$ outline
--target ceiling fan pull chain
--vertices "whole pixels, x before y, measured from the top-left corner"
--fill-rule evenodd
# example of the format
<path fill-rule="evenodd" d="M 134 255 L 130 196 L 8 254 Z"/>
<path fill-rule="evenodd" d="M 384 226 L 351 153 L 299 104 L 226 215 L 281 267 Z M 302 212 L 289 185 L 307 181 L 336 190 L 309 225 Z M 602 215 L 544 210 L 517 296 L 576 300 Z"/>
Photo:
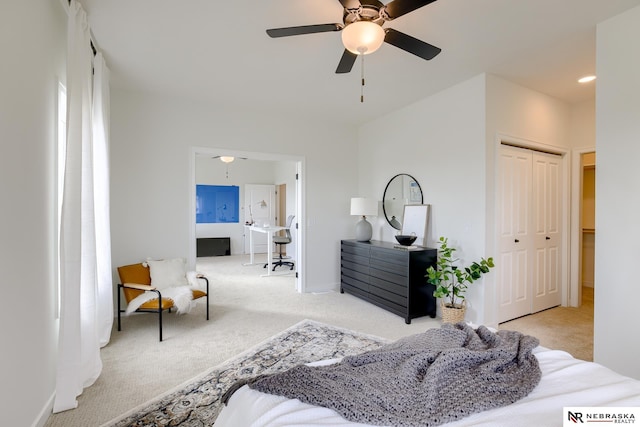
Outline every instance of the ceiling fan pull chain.
<path fill-rule="evenodd" d="M 364 88 L 365 84 L 364 73 L 364 54 L 361 54 L 361 95 L 360 100 L 362 104 L 364 101 Z"/>

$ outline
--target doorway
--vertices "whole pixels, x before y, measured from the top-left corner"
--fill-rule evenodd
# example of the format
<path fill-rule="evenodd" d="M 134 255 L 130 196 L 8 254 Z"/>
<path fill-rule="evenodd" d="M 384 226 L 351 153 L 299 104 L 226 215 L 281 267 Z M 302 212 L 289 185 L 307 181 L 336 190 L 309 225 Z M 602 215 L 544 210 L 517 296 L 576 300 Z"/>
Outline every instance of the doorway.
<path fill-rule="evenodd" d="M 583 298 L 593 298 L 595 284 L 594 279 L 595 247 L 595 209 L 596 195 L 595 191 L 596 173 L 596 155 L 594 151 L 580 154 L 581 166 L 581 183 L 580 224 L 581 235 L 580 254 L 580 277 L 579 281 L 581 294 L 578 300 L 578 305 L 584 303 Z"/>
<path fill-rule="evenodd" d="M 276 222 L 278 226 L 285 227 L 287 224 L 287 184 L 283 183 L 276 186 L 275 194 L 276 202 Z M 287 247 L 290 246 L 295 247 L 293 242 L 289 245 L 280 245 L 280 251 L 279 255 L 282 257 L 287 257 Z M 284 230 L 277 233 L 281 236 L 285 235 Z M 290 249 L 289 253 L 293 253 Z"/>
<path fill-rule="evenodd" d="M 259 226 L 270 225 L 276 225 L 276 214 L 277 210 L 276 193 L 276 186 L 272 184 L 244 184 L 244 200 L 243 205 L 245 208 L 245 223 L 255 224 Z M 244 254 L 250 253 L 250 239 L 253 239 L 253 249 L 254 253 L 267 253 L 271 248 L 271 242 L 267 242 L 267 235 L 262 233 L 256 233 L 252 236 L 245 232 L 244 235 Z M 247 221 L 247 209 L 249 215 Z"/>
<path fill-rule="evenodd" d="M 189 255 L 188 262 L 190 267 L 195 268 L 196 262 L 196 240 L 198 233 L 196 229 L 196 199 L 195 195 L 196 181 L 196 172 L 198 161 L 204 157 L 217 159 L 217 165 L 223 164 L 219 161 L 221 156 L 232 156 L 236 160 L 225 165 L 226 170 L 223 178 L 228 185 L 234 185 L 233 181 L 238 179 L 241 172 L 248 175 L 243 179 L 242 190 L 247 182 L 261 182 L 250 173 L 256 168 L 251 166 L 273 164 L 273 171 L 264 182 L 289 182 L 289 188 L 294 190 L 289 191 L 289 200 L 285 208 L 295 215 L 296 223 L 304 223 L 304 189 L 303 180 L 304 158 L 290 155 L 230 150 L 222 148 L 192 147 L 190 155 L 190 183 L 189 190 L 190 194 L 189 239 Z M 295 227 L 297 245 L 289 250 L 296 261 L 295 287 L 297 292 L 305 292 L 305 238 L 304 227 Z M 249 214 L 245 211 L 241 215 L 243 219 L 232 229 L 224 231 L 228 233 L 236 233 L 235 240 L 232 236 L 232 253 L 240 254 L 244 253 L 244 236 L 246 231 L 244 225 L 244 217 Z M 266 205 L 273 207 L 276 200 Z M 237 243 L 234 250 L 234 239 Z M 280 169 L 286 169 L 285 173 Z M 240 200 L 244 200 L 241 194 Z"/>
<path fill-rule="evenodd" d="M 570 265 L 571 277 L 569 291 L 568 305 L 572 307 L 579 307 L 583 302 L 583 291 L 586 290 L 589 294 L 586 298 L 592 298 L 594 286 L 593 279 L 593 254 L 595 254 L 595 212 L 596 196 L 595 191 L 596 169 L 596 153 L 593 147 L 574 149 L 572 157 L 571 187 L 572 191 L 571 202 L 572 209 L 571 216 L 571 254 Z"/>

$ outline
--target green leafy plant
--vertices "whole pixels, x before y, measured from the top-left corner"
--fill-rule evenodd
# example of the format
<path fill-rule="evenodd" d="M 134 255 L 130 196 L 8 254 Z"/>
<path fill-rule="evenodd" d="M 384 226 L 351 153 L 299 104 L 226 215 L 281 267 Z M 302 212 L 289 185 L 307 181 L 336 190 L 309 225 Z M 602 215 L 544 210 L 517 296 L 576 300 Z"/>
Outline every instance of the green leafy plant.
<path fill-rule="evenodd" d="M 451 307 L 458 307 L 464 299 L 468 285 L 481 278 L 482 275 L 489 272 L 491 268 L 495 267 L 493 258 L 481 258 L 479 262 L 474 262 L 468 267 L 459 267 L 455 264 L 460 260 L 454 257 L 454 253 L 456 249 L 448 246 L 448 239 L 444 237 L 439 237 L 440 246 L 438 252 L 438 259 L 436 263 L 436 269 L 432 266 L 427 269 L 426 279 L 428 283 L 435 285 L 436 288 L 433 295 L 437 298 L 447 298 L 445 305 Z"/>

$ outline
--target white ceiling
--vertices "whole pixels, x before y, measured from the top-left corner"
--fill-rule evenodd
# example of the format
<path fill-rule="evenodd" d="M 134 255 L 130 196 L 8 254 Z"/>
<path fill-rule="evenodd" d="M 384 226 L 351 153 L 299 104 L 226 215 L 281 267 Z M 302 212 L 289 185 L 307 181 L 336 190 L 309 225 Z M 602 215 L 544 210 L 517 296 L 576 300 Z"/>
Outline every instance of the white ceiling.
<path fill-rule="evenodd" d="M 576 78 L 595 72 L 595 24 L 640 4 L 640 0 L 439 0 L 385 25 L 442 48 L 442 53 L 429 62 L 386 44 L 365 59 L 364 103 L 360 103 L 360 60 L 349 74 L 336 75 L 335 70 L 343 51 L 339 32 L 334 32 L 273 39 L 264 33 L 267 28 L 342 22 L 342 7 L 338 0 L 83 0 L 97 45 L 104 53 L 112 72 L 112 88 L 156 92 L 208 101 L 231 108 L 248 108 L 360 124 L 412 103 L 483 72 L 488 72 L 571 103 L 591 99 L 595 96 L 594 84 L 579 85 Z"/>

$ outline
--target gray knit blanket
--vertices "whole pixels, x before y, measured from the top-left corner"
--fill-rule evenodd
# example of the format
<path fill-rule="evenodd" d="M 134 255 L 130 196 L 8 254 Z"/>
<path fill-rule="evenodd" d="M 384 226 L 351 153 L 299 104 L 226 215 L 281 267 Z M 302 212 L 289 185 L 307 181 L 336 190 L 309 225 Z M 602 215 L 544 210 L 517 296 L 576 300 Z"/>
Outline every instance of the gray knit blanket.
<path fill-rule="evenodd" d="M 511 404 L 529 394 L 539 382 L 542 373 L 532 351 L 539 343 L 536 338 L 513 331 L 499 331 L 495 333 L 482 326 L 475 330 L 462 322 L 456 325 L 449 324 L 398 340 L 379 349 L 348 357 L 333 365 L 314 367 L 301 365 L 284 372 L 255 378 L 248 382 L 251 388 L 263 392 L 297 399 L 307 403 L 332 409 L 349 421 L 376 425 L 407 426 L 435 426 L 460 419 L 474 413 Z"/>

